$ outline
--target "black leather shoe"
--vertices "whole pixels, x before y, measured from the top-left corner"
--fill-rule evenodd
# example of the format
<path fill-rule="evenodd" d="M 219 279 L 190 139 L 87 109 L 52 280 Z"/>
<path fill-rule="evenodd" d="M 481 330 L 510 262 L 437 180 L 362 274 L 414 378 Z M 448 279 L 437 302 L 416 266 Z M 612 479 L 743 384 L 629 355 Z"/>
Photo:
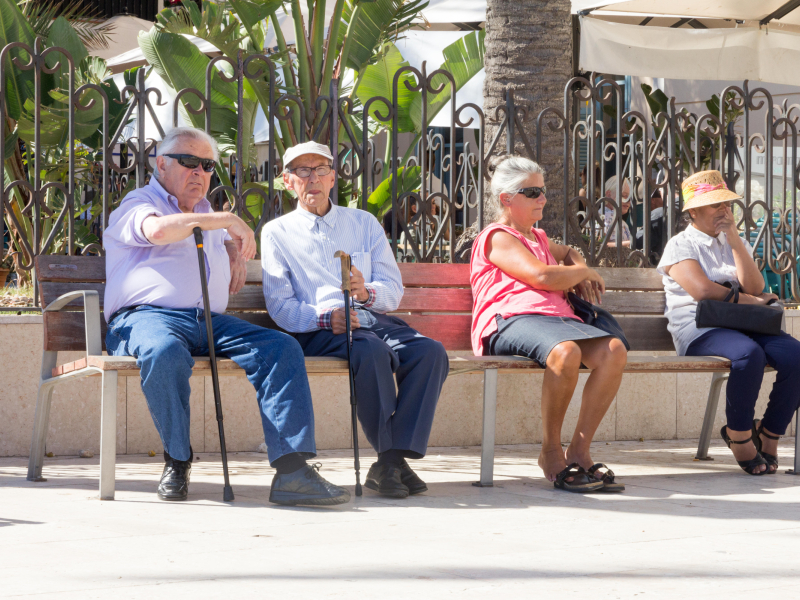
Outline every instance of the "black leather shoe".
<path fill-rule="evenodd" d="M 187 499 L 191 468 L 191 462 L 171 459 L 166 462 L 157 491 L 158 498 L 167 501 L 181 501 Z"/>
<path fill-rule="evenodd" d="M 406 498 L 409 494 L 409 488 L 401 481 L 401 470 L 399 466 L 388 464 L 380 464 L 376 462 L 371 467 L 367 475 L 364 486 L 376 491 L 380 494 L 388 497 L 397 498 Z"/>
<path fill-rule="evenodd" d="M 273 479 L 270 492 L 269 501 L 281 505 L 307 505 L 318 506 L 343 504 L 350 500 L 350 494 L 347 489 L 332 484 L 323 478 L 318 472 L 321 465 L 318 463 L 313 465 L 306 465 L 293 473 L 285 474 L 276 474 Z"/>
<path fill-rule="evenodd" d="M 428 490 L 426 483 L 411 469 L 405 459 L 404 459 L 400 468 L 401 476 L 401 482 L 408 488 L 410 496 L 411 495 L 419 494 Z"/>

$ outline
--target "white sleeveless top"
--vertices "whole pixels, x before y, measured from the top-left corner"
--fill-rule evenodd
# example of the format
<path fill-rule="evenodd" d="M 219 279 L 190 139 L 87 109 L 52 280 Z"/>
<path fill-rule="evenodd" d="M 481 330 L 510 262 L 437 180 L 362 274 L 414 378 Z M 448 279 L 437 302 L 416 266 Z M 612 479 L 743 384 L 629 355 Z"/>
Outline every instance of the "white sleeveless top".
<path fill-rule="evenodd" d="M 687 259 L 696 260 L 709 280 L 718 283 L 738 281 L 733 253 L 724 233 L 720 233 L 717 237 L 710 237 L 690 224 L 686 230 L 671 238 L 667 244 L 657 270 L 663 277 L 666 295 L 666 306 L 665 315 L 669 321 L 668 329 L 672 335 L 678 355 L 685 355 L 690 343 L 712 328 L 698 328 L 695 323 L 695 318 L 697 303 L 680 285 L 665 272 L 665 268 Z M 752 254 L 752 249 L 748 242 L 742 239 L 748 252 Z"/>

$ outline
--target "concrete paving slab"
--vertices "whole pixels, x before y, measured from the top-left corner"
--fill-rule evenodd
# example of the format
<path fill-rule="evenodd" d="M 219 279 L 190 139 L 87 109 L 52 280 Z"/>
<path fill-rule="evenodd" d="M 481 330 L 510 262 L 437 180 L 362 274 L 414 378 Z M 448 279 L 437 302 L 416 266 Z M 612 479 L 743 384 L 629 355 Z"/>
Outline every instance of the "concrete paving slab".
<path fill-rule="evenodd" d="M 153 492 L 162 468 L 160 457 L 120 456 L 117 468 L 117 501 L 97 501 L 98 460 L 59 456 L 45 461 L 46 484 L 25 481 L 25 459 L 0 458 L 0 598 L 114 599 L 163 598 L 460 598 L 752 598 L 754 594 L 772 599 L 800 598 L 800 564 L 797 559 L 800 536 L 800 479 L 782 473 L 754 478 L 740 471 L 728 449 L 715 442 L 709 452 L 715 461 L 695 462 L 695 440 L 673 440 L 662 442 L 598 442 L 593 457 L 610 465 L 627 487 L 625 494 L 571 494 L 555 490 L 535 465 L 538 446 L 498 446 L 494 488 L 473 488 L 479 468 L 479 448 L 433 448 L 427 458 L 413 464 L 428 483 L 430 492 L 404 500 L 385 499 L 370 492 L 346 505 L 322 509 L 276 507 L 267 502 L 273 472 L 262 453 L 236 453 L 229 456 L 236 501 L 229 506 L 221 501 L 222 477 L 218 454 L 201 454 L 193 466 L 190 502 L 160 503 Z M 321 452 L 322 473 L 336 484 L 353 486 L 352 459 L 350 451 Z M 779 451 L 783 465 L 791 464 L 794 440 L 786 440 Z M 365 473 L 375 456 L 367 451 L 362 458 Z"/>

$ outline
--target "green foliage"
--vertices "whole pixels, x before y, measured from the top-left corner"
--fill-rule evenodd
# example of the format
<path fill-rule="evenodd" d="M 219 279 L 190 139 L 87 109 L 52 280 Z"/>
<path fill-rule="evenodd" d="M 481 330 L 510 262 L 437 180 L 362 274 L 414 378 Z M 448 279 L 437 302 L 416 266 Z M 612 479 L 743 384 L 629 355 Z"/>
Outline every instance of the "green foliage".
<path fill-rule="evenodd" d="M 378 186 L 369 197 L 366 210 L 375 216 L 379 221 L 392 207 L 392 190 L 393 174 L 386 179 Z M 398 169 L 398 176 L 397 193 L 399 197 L 406 193 L 419 190 L 420 182 L 421 168 L 417 166 L 407 168 L 403 167 Z"/>
<path fill-rule="evenodd" d="M 35 156 L 40 157 L 39 177 L 43 183 L 57 183 L 74 186 L 75 214 L 87 212 L 95 217 L 102 210 L 100 194 L 91 204 L 80 205 L 83 188 L 94 182 L 93 163 L 97 151 L 102 151 L 102 102 L 99 94 L 93 90 L 85 92 L 81 102 L 85 107 L 93 98 L 96 102 L 91 109 L 74 113 L 75 147 L 70 147 L 68 131 L 70 76 L 71 62 L 62 52 L 51 52 L 45 59 L 47 68 L 55 71 L 41 74 L 41 94 L 38 107 L 34 85 L 34 71 L 15 68 L 10 61 L 5 64 L 5 108 L 8 119 L 5 124 L 5 160 L 3 177 L 6 185 L 14 180 L 27 179 L 32 186 L 35 175 Z M 0 0 L 0 45 L 21 41 L 33 48 L 36 35 L 43 36 L 43 47 L 60 47 L 68 53 L 74 64 L 73 91 L 85 83 L 93 83 L 103 87 L 109 99 L 110 126 L 115 129 L 121 124 L 126 108 L 119 103 L 120 93 L 101 59 L 89 57 L 85 41 L 96 47 L 104 46 L 109 28 L 91 20 L 78 2 L 59 6 L 55 3 L 21 2 L 21 8 L 12 0 Z M 44 193 L 41 220 L 38 225 L 44 253 L 66 252 L 67 227 L 57 221 L 65 206 L 65 195 L 57 188 L 51 187 Z M 33 240 L 33 213 L 24 209 L 31 201 L 25 188 L 14 187 L 9 194 L 9 214 L 4 215 L 11 237 L 11 248 L 22 254 L 22 263 L 31 264 L 21 240 Z M 98 241 L 84 224 L 76 222 L 73 229 L 75 246 L 79 248 Z M 39 146 L 35 146 L 34 123 L 37 108 L 41 119 Z M 25 64 L 31 59 L 26 52 L 14 49 L 10 54 L 17 57 Z M 75 166 L 74 177 L 70 182 L 69 164 L 71 157 Z M 25 153 L 21 151 L 20 141 L 25 141 Z M 62 15 L 55 17 L 57 7 Z"/>

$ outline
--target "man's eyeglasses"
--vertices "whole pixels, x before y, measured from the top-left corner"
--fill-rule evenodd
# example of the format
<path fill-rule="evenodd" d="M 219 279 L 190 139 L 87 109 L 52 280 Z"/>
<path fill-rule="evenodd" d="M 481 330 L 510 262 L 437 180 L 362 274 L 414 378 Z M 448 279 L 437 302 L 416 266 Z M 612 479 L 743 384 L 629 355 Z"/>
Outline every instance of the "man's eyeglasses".
<path fill-rule="evenodd" d="M 215 160 L 202 158 L 188 154 L 165 154 L 164 156 L 176 159 L 179 164 L 185 168 L 194 169 L 200 164 L 205 172 L 213 172 L 216 164 Z"/>
<path fill-rule="evenodd" d="M 316 173 L 318 177 L 328 176 L 332 171 L 332 167 L 328 165 L 322 165 L 314 168 L 308 167 L 298 167 L 294 169 L 287 169 L 287 172 L 292 173 L 302 178 L 307 178 L 311 176 L 312 170 Z"/>
<path fill-rule="evenodd" d="M 516 192 L 524 195 L 528 198 L 533 199 L 537 199 L 541 195 L 546 195 L 546 185 L 541 187 L 530 187 L 519 189 Z"/>

